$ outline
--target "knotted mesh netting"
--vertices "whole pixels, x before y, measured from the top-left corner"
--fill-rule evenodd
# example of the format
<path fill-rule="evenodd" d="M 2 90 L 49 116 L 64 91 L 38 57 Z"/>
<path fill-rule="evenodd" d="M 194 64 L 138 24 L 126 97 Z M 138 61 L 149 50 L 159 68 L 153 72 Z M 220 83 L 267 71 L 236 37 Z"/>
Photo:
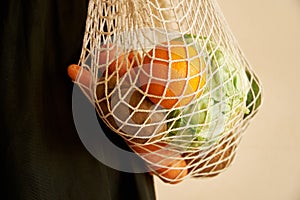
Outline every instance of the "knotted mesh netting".
<path fill-rule="evenodd" d="M 176 183 L 188 177 L 209 177 L 219 174 L 231 164 L 242 135 L 248 124 L 257 111 L 261 104 L 261 85 L 239 47 L 226 22 L 215 0 L 90 0 L 89 5 L 82 51 L 79 63 L 81 67 L 80 72 L 75 81 L 95 106 L 100 118 L 117 134 L 123 137 L 134 152 L 142 157 L 151 171 L 165 182 Z"/>

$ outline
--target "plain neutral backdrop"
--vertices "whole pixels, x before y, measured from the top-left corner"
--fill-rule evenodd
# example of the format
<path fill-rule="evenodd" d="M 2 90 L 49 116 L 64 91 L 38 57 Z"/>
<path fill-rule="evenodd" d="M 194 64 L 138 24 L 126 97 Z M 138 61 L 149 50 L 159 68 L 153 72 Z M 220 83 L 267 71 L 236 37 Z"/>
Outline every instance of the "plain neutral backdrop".
<path fill-rule="evenodd" d="M 243 51 L 262 82 L 264 90 L 264 102 L 261 109 L 245 132 L 239 147 L 235 161 L 225 172 L 214 178 L 208 179 L 190 179 L 176 185 L 166 184 L 155 178 L 155 184 L 158 200 L 286 200 L 300 200 L 300 119 L 299 115 L 300 93 L 300 0 L 218 0 L 220 6 L 231 29 L 238 41 Z"/>

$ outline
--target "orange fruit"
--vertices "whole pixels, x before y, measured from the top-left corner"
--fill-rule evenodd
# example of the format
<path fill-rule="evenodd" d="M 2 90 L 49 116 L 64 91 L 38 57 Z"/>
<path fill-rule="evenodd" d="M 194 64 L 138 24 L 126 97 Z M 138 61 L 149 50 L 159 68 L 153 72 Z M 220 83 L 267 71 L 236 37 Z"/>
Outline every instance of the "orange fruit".
<path fill-rule="evenodd" d="M 197 51 L 194 46 L 186 46 L 183 41 L 170 41 L 170 47 L 160 45 L 151 50 L 148 55 L 144 59 L 142 68 L 142 72 L 140 75 L 140 80 L 141 88 L 153 103 L 158 104 L 164 108 L 169 109 L 184 106 L 191 102 L 195 98 L 199 97 L 201 95 L 205 82 L 205 65 L 204 58 L 199 56 Z"/>
<path fill-rule="evenodd" d="M 188 174 L 187 165 L 186 161 L 183 158 L 177 151 L 171 148 L 168 148 L 166 143 L 158 142 L 153 144 L 139 145 L 129 144 L 133 150 L 149 163 L 150 167 L 160 176 L 163 178 L 163 181 L 168 182 L 174 184 L 181 182 L 186 175 Z"/>
<path fill-rule="evenodd" d="M 128 71 L 132 68 L 137 67 L 141 62 L 141 55 L 136 51 L 130 51 L 126 56 L 125 53 L 123 53 L 115 60 L 108 66 L 108 74 L 110 75 L 114 73 L 115 72 L 117 72 L 121 78 L 127 71 Z"/>

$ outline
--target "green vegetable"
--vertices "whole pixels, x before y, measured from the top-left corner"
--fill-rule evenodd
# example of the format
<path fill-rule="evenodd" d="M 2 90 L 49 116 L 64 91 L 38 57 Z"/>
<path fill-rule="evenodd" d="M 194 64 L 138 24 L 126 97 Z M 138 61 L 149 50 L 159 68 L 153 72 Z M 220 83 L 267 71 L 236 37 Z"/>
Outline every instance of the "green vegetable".
<path fill-rule="evenodd" d="M 246 105 L 249 110 L 249 113 L 245 113 L 244 118 L 245 118 L 252 114 L 256 114 L 257 113 L 252 113 L 256 111 L 261 104 L 262 102 L 262 98 L 261 91 L 259 85 L 259 83 L 257 77 L 253 74 L 252 74 L 248 71 L 246 71 L 247 77 L 248 79 L 251 83 L 251 88 L 248 93 L 247 96 Z M 252 79 L 250 78 L 253 77 Z"/>
<path fill-rule="evenodd" d="M 185 35 L 184 39 L 187 44 L 195 45 L 198 48 L 199 52 L 203 52 L 207 63 L 206 74 L 207 72 L 206 85 L 203 94 L 192 104 L 181 110 L 177 110 L 170 113 L 168 117 L 169 122 L 168 127 L 172 130 L 169 136 L 172 141 L 173 142 L 185 148 L 195 148 L 204 147 L 212 144 L 219 140 L 221 135 L 232 128 L 237 120 L 241 119 L 244 115 L 249 113 L 249 109 L 247 109 L 246 100 L 249 99 L 249 94 L 250 84 L 245 71 L 241 66 L 237 66 L 234 61 L 234 56 L 230 55 L 228 51 L 221 46 L 219 46 L 207 38 L 201 37 L 196 40 L 196 36 L 190 35 Z M 175 40 L 183 40 L 179 38 Z"/>

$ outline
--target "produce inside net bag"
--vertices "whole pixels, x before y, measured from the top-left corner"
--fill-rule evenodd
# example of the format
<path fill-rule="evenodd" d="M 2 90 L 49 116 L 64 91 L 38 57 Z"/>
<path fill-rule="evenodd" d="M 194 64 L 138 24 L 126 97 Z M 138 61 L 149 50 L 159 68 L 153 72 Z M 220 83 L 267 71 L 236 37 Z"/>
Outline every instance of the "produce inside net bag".
<path fill-rule="evenodd" d="M 232 162 L 242 133 L 261 105 L 261 87 L 258 79 L 249 65 L 228 27 L 220 10 L 215 0 L 103 0 L 90 0 L 89 5 L 82 51 L 78 65 L 70 65 L 68 69 L 69 74 L 95 106 L 100 118 L 117 134 L 123 137 L 131 149 L 145 161 L 150 171 L 164 181 L 170 183 L 177 183 L 189 177 L 209 177 L 217 175 L 226 169 Z"/>

